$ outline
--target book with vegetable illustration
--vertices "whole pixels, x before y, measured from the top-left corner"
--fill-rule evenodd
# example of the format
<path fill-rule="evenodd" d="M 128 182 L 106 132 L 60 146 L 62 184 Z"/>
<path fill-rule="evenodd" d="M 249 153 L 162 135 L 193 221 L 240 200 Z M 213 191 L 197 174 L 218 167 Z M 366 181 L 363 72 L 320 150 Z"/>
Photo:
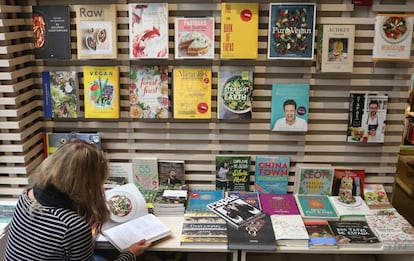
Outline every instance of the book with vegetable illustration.
<path fill-rule="evenodd" d="M 117 66 L 84 66 L 84 102 L 85 118 L 119 118 L 119 70 Z"/>

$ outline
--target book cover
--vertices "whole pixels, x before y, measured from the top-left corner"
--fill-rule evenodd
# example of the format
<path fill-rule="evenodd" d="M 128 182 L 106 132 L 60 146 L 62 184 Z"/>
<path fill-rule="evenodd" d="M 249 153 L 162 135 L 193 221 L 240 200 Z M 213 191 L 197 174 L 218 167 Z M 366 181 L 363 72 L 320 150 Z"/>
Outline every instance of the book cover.
<path fill-rule="evenodd" d="M 160 188 L 173 188 L 178 189 L 182 187 L 185 183 L 185 161 L 179 160 L 176 161 L 172 160 L 158 160 L 158 168 L 159 184 Z"/>
<path fill-rule="evenodd" d="M 44 118 L 77 118 L 79 109 L 78 77 L 75 71 L 46 71 L 42 73 L 42 77 L 44 112 Z"/>
<path fill-rule="evenodd" d="M 314 55 L 314 44 L 316 15 L 316 3 L 300 3 L 296 4 L 278 3 L 270 3 L 269 10 L 269 21 L 268 44 L 268 59 L 297 59 L 312 60 Z"/>
<path fill-rule="evenodd" d="M 275 236 L 273 230 L 272 223 L 269 216 L 266 215 L 262 217 L 253 221 L 251 221 L 237 229 L 234 227 L 229 225 L 227 230 L 228 238 L 228 249 L 233 250 L 269 250 L 271 251 L 276 249 Z"/>
<path fill-rule="evenodd" d="M 136 157 L 132 159 L 132 166 L 133 176 L 132 181 L 142 193 L 147 190 L 157 191 L 159 187 L 158 168 L 158 161 L 157 157 Z"/>
<path fill-rule="evenodd" d="M 221 12 L 220 55 L 220 59 L 256 59 L 258 55 L 258 40 L 259 18 L 259 3 L 222 3 L 221 5 Z M 249 38 L 245 36 L 249 34 Z"/>
<path fill-rule="evenodd" d="M 329 199 L 329 196 L 325 195 L 295 195 L 295 199 L 302 218 L 306 221 L 332 220 L 339 220 L 339 217 L 331 203 Z"/>
<path fill-rule="evenodd" d="M 411 53 L 411 47 L 414 18 L 414 14 L 384 14 L 378 13 L 375 17 L 375 30 L 373 50 L 373 58 L 374 62 L 384 60 L 409 60 Z"/>
<path fill-rule="evenodd" d="M 133 182 L 133 177 L 132 164 L 127 162 L 110 162 L 108 163 L 109 171 L 108 177 L 104 184 L 104 188 L 107 189 L 112 189 L 115 187 L 129 183 Z"/>
<path fill-rule="evenodd" d="M 347 140 L 348 142 L 367 143 L 384 143 L 388 101 L 388 96 L 384 94 L 368 92 L 360 92 L 356 91 L 350 93 L 348 123 Z"/>
<path fill-rule="evenodd" d="M 254 82 L 253 81 L 253 68 L 249 67 L 236 67 L 220 66 L 218 73 L 218 84 L 217 107 L 217 119 L 252 119 L 252 107 Z"/>
<path fill-rule="evenodd" d="M 261 210 L 262 210 L 259 193 L 256 191 L 226 191 L 225 195 L 227 196 L 234 195 L 245 201 L 251 205 Z"/>
<path fill-rule="evenodd" d="M 74 5 L 73 7 L 76 12 L 76 26 L 77 48 L 77 55 L 78 59 L 113 59 L 117 58 L 117 6 L 114 4 L 95 4 L 91 5 Z"/>
<path fill-rule="evenodd" d="M 249 186 L 250 188 L 250 156 L 244 155 L 216 155 L 216 189 L 222 190 L 237 191 L 250 191 Z"/>
<path fill-rule="evenodd" d="M 364 189 L 364 199 L 367 205 L 372 209 L 385 209 L 392 208 L 392 205 L 388 197 L 384 187 L 382 184 L 376 184 L 368 183 L 370 184 L 365 184 Z"/>
<path fill-rule="evenodd" d="M 312 164 L 296 164 L 295 178 L 293 190 L 295 194 L 320 195 L 331 195 L 334 173 L 334 167 L 326 165 Z"/>
<path fill-rule="evenodd" d="M 228 222 L 229 225 L 239 228 L 247 223 L 263 217 L 265 213 L 251 205 L 234 195 L 231 195 L 224 198 L 214 202 L 207 204 L 207 208 Z"/>
<path fill-rule="evenodd" d="M 308 246 L 311 249 L 317 249 L 334 248 L 338 248 L 338 244 L 335 237 L 333 232 L 327 221 L 304 221 L 305 226 L 308 232 L 309 237 Z"/>
<path fill-rule="evenodd" d="M 83 71 L 84 81 L 84 104 L 85 118 L 107 118 L 118 119 L 120 111 L 120 102 L 119 69 L 117 66 L 85 66 Z"/>
<path fill-rule="evenodd" d="M 87 143 L 96 145 L 99 150 L 101 147 L 101 139 L 99 134 L 97 133 L 65 133 L 49 132 L 45 132 L 43 136 L 44 136 L 43 142 L 44 144 L 44 156 L 45 158 L 55 152 L 59 147 L 67 142 L 72 139 L 80 139 L 86 141 Z"/>
<path fill-rule="evenodd" d="M 17 201 L 15 201 L 9 200 L 11 201 L 5 200 L 1 200 L 0 203 L 0 235 L 3 234 L 3 233 L 9 225 L 17 205 Z"/>
<path fill-rule="evenodd" d="M 169 109 L 168 107 L 169 103 L 168 72 L 168 67 L 164 66 L 154 66 L 134 65 L 130 64 L 130 85 L 129 92 L 130 114 L 131 118 L 150 119 L 164 119 L 168 118 Z"/>
<path fill-rule="evenodd" d="M 300 214 L 298 207 L 294 198 L 294 195 L 290 193 L 288 194 L 261 193 L 260 196 L 259 194 L 262 210 L 262 211 L 270 215 L 296 215 Z"/>
<path fill-rule="evenodd" d="M 211 107 L 212 77 L 212 68 L 173 68 L 173 115 L 174 119 L 211 119 Z"/>
<path fill-rule="evenodd" d="M 304 223 L 300 214 L 286 215 L 280 214 L 282 215 L 271 215 L 271 220 L 276 241 L 276 245 L 280 246 L 289 247 L 308 247 L 309 236 Z"/>
<path fill-rule="evenodd" d="M 308 129 L 309 105 L 310 89 L 310 84 L 273 83 L 272 86 L 271 111 L 271 116 L 270 129 L 273 131 L 302 132 L 306 132 Z"/>
<path fill-rule="evenodd" d="M 346 220 L 357 221 L 361 220 L 364 221 L 366 216 L 368 215 L 372 215 L 373 213 L 369 207 L 361 196 L 356 196 L 354 197 L 354 201 L 350 202 L 343 202 L 339 196 L 330 196 L 329 199 L 339 217 L 340 217 L 340 220 L 344 221 Z"/>
<path fill-rule="evenodd" d="M 336 238 L 338 244 L 340 248 L 353 247 L 382 248 L 382 244 L 379 240 L 375 233 L 371 229 L 366 221 L 328 221 L 329 225 L 333 231 Z"/>
<path fill-rule="evenodd" d="M 186 212 L 199 212 L 204 211 L 209 212 L 211 211 L 207 208 L 207 204 L 217 201 L 223 198 L 224 194 L 222 190 L 190 190 L 186 209 Z"/>
<path fill-rule="evenodd" d="M 363 189 L 365 181 L 365 169 L 339 168 L 335 168 L 334 172 L 334 176 L 331 196 L 339 196 L 342 202 L 346 202 L 351 203 L 355 201 L 353 196 L 358 196 L 363 197 Z"/>
<path fill-rule="evenodd" d="M 255 191 L 263 193 L 286 194 L 288 189 L 288 185 L 290 162 L 290 158 L 286 156 L 256 156 L 255 163 L 255 170 L 254 174 L 255 178 L 254 183 Z"/>
<path fill-rule="evenodd" d="M 186 212 L 184 215 L 183 226 L 181 232 L 180 245 L 195 245 L 193 244 L 200 245 L 198 244 L 211 246 L 214 245 L 226 245 L 228 241 L 227 238 L 227 225 L 225 220 L 219 217 L 215 214 L 211 212 L 207 212 L 203 211 L 200 212 L 196 211 L 191 212 Z"/>
<path fill-rule="evenodd" d="M 174 31 L 175 55 L 175 59 L 214 59 L 214 30 L 215 22 L 214 17 L 176 17 L 174 21 L 175 22 Z"/>
<path fill-rule="evenodd" d="M 65 5 L 47 5 L 45 6 L 32 6 L 32 22 L 34 42 L 34 53 L 36 59 L 70 59 L 71 57 L 70 22 L 69 7 Z"/>
<path fill-rule="evenodd" d="M 355 38 L 355 25 L 324 24 L 318 26 L 318 44 L 316 69 L 320 72 L 345 72 L 352 73 L 353 69 L 354 44 Z"/>
<path fill-rule="evenodd" d="M 168 41 L 168 3 L 128 3 L 129 25 L 129 37 L 130 59 L 144 59 L 148 58 L 153 59 L 168 59 L 169 52 Z"/>

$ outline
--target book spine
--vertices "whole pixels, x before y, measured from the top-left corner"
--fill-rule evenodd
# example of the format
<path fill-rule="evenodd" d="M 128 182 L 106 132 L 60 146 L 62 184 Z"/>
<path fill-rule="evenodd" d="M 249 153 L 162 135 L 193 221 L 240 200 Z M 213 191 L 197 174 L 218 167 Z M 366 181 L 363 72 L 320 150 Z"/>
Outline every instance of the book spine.
<path fill-rule="evenodd" d="M 50 73 L 48 72 L 42 72 L 42 77 L 43 97 L 43 101 L 44 117 L 47 118 L 52 118 L 52 106 L 50 88 Z"/>

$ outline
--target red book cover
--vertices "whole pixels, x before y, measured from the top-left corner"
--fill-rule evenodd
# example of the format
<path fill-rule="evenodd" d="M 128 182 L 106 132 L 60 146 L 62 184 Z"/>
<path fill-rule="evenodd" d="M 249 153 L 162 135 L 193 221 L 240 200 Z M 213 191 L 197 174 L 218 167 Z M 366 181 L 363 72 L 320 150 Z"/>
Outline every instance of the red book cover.
<path fill-rule="evenodd" d="M 332 189 L 332 196 L 340 196 L 342 201 L 347 201 L 352 200 L 353 196 L 359 196 L 363 197 L 363 190 L 364 184 L 365 170 L 361 169 L 335 169 L 334 173 L 334 177 Z"/>
<path fill-rule="evenodd" d="M 264 193 L 259 195 L 262 209 L 262 211 L 270 215 L 274 214 L 281 215 L 289 215 L 300 214 L 295 200 L 292 194 L 280 194 L 268 193 Z"/>

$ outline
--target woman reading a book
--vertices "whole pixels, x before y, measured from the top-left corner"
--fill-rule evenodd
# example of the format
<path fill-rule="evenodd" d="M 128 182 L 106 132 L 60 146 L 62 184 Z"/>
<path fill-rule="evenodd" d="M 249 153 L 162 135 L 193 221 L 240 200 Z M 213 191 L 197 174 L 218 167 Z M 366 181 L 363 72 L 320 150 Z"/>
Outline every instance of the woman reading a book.
<path fill-rule="evenodd" d="M 107 160 L 104 153 L 96 148 L 96 146 L 77 139 L 73 139 L 64 144 L 54 153 L 46 158 L 31 174 L 29 178 L 30 187 L 20 196 L 15 212 L 11 221 L 4 260 L 94 260 L 94 244 L 92 228 L 96 229 L 95 235 L 100 232 L 102 226 L 109 218 L 109 211 L 106 203 L 103 185 L 108 175 Z M 127 261 L 133 260 L 147 249 L 151 244 L 144 240 L 135 243 L 129 247 L 128 251 L 120 254 L 117 260 Z"/>

